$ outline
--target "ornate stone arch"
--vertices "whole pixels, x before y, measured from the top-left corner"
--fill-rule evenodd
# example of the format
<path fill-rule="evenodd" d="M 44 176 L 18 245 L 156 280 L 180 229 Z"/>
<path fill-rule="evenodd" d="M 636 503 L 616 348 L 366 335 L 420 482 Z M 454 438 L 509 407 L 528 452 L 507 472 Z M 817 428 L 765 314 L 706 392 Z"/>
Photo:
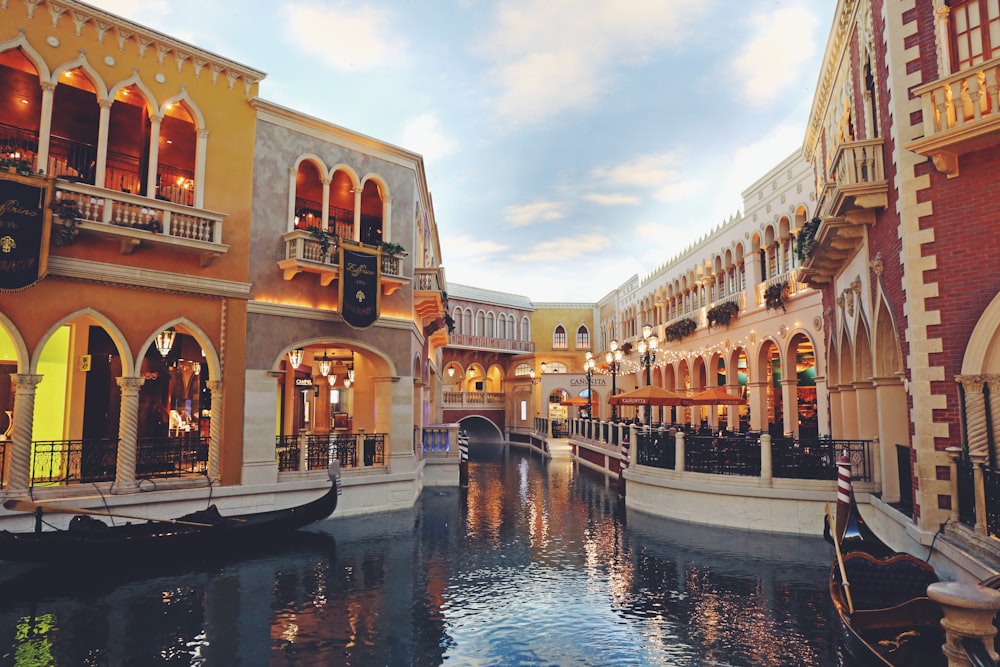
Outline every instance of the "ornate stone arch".
<path fill-rule="evenodd" d="M 146 101 L 147 111 L 152 115 L 158 112 L 157 102 L 154 94 L 142 80 L 139 74 L 138 68 L 133 68 L 132 76 L 119 81 L 111 86 L 108 90 L 108 100 L 113 100 L 119 91 L 130 86 L 135 86 L 142 94 Z"/>
<path fill-rule="evenodd" d="M 22 28 L 17 37 L 7 41 L 0 42 L 0 52 L 7 51 L 13 49 L 21 49 L 24 55 L 35 68 L 38 74 L 40 81 L 52 81 L 52 74 L 47 64 L 38 51 L 31 46 L 24 33 Z"/>
<path fill-rule="evenodd" d="M 222 380 L 222 366 L 220 358 L 208 335 L 199 327 L 186 318 L 178 317 L 165 323 L 150 334 L 139 348 L 138 353 L 134 361 L 136 368 L 140 368 L 142 360 L 145 356 L 149 348 L 154 342 L 158 333 L 169 328 L 174 328 L 195 338 L 202 347 L 207 365 L 210 379 Z"/>
<path fill-rule="evenodd" d="M 92 83 L 95 87 L 98 101 L 108 99 L 108 90 L 106 84 L 94 68 L 87 59 L 85 54 L 81 53 L 78 57 L 59 66 L 50 74 L 48 81 L 54 85 L 59 83 L 59 77 L 65 72 L 79 68 L 86 72 Z"/>
<path fill-rule="evenodd" d="M 89 307 L 69 313 L 53 323 L 39 340 L 38 344 L 33 353 L 28 372 L 37 373 L 38 356 L 52 337 L 61 327 L 82 319 L 90 321 L 100 325 L 106 331 L 118 350 L 122 363 L 122 374 L 126 377 L 134 376 L 138 367 L 136 363 L 126 337 L 119 327 L 109 318 L 99 311 Z"/>
<path fill-rule="evenodd" d="M 27 373 L 31 363 L 30 356 L 27 346 L 21 333 L 13 323 L 4 313 L 0 312 L 0 330 L 2 330 L 8 335 L 12 342 L 15 350 L 18 373 Z"/>

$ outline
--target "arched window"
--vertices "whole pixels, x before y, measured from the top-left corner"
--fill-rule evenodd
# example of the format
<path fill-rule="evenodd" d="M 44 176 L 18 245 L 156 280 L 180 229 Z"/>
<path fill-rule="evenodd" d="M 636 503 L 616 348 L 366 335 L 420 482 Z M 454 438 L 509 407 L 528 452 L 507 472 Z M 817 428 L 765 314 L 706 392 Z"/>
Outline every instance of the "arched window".
<path fill-rule="evenodd" d="M 485 329 L 483 335 L 490 338 L 495 337 L 496 331 L 495 332 L 494 313 L 491 311 L 486 314 L 485 319 Z"/>
<path fill-rule="evenodd" d="M 530 328 L 530 320 L 526 316 L 521 319 L 521 333 L 520 340 L 524 341 L 528 341 L 531 339 Z"/>
<path fill-rule="evenodd" d="M 522 376 L 529 375 L 531 370 L 531 365 L 526 363 L 521 363 L 515 368 L 514 372 L 514 376 Z"/>
<path fill-rule="evenodd" d="M 472 313 L 471 309 L 466 308 L 463 314 L 463 323 L 462 332 L 467 335 L 475 335 L 475 332 L 473 328 L 473 324 Z"/>
<path fill-rule="evenodd" d="M 483 311 L 478 311 L 476 315 L 475 335 L 483 336 L 487 334 L 485 334 L 485 315 Z"/>
<path fill-rule="evenodd" d="M 576 349 L 590 349 L 590 342 L 589 331 L 585 326 L 581 324 L 576 333 Z"/>
<path fill-rule="evenodd" d="M 560 362 L 547 362 L 545 369 L 545 373 L 566 373 L 567 369 L 566 365 Z"/>
<path fill-rule="evenodd" d="M 561 325 L 557 325 L 553 333 L 553 349 L 567 349 L 567 336 L 565 328 Z"/>

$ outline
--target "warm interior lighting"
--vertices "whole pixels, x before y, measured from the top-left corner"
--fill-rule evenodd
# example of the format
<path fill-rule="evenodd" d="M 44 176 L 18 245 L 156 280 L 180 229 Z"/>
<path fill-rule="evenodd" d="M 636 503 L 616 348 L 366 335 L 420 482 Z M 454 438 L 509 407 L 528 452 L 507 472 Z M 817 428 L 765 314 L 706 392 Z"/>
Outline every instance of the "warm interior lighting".
<path fill-rule="evenodd" d="M 322 376 L 327 377 L 330 373 L 333 361 L 332 359 L 328 357 L 325 349 L 323 355 L 317 358 L 318 367 L 320 372 Z"/>
<path fill-rule="evenodd" d="M 337 378 L 337 374 L 331 374 L 327 376 L 327 380 L 330 387 L 331 387 L 335 386 Z"/>
<path fill-rule="evenodd" d="M 176 332 L 171 328 L 161 332 L 156 336 L 155 341 L 156 348 L 160 352 L 161 356 L 165 358 L 170 352 L 174 343 Z"/>
<path fill-rule="evenodd" d="M 448 367 L 447 372 L 449 377 L 454 377 L 456 370 L 454 366 L 453 365 Z"/>
<path fill-rule="evenodd" d="M 193 371 L 196 376 L 200 375 L 201 367 L 201 363 L 199 362 L 193 362 L 192 367 Z"/>
<path fill-rule="evenodd" d="M 296 368 L 301 364 L 304 354 L 304 350 L 300 348 L 292 349 L 288 354 L 289 361 L 294 370 Z"/>
<path fill-rule="evenodd" d="M 353 383 L 355 380 L 355 372 L 353 364 L 348 366 L 347 375 L 347 381 Z"/>

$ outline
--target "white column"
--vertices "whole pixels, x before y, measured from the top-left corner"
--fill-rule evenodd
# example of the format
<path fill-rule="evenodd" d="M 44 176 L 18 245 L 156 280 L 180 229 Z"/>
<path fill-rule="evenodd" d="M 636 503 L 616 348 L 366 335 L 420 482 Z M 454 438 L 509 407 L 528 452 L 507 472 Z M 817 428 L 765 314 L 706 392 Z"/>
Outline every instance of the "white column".
<path fill-rule="evenodd" d="M 784 378 L 781 381 L 782 388 L 783 434 L 798 437 L 799 430 L 798 425 L 798 409 L 797 390 L 798 384 L 796 375 L 788 379 Z"/>
<path fill-rule="evenodd" d="M 211 481 L 221 481 L 221 467 L 222 445 L 221 438 L 223 407 L 223 380 L 211 380 L 205 383 L 211 394 L 210 425 L 209 436 L 208 476 Z"/>
<path fill-rule="evenodd" d="M 354 218 L 352 234 L 352 240 L 356 242 L 360 242 L 360 225 L 362 190 L 362 185 L 357 185 L 354 190 L 355 201 L 354 202 Z"/>
<path fill-rule="evenodd" d="M 120 408 L 118 442 L 116 465 L 115 492 L 120 493 L 138 492 L 135 475 L 136 467 L 139 400 L 140 389 L 146 379 L 139 377 L 120 377 L 116 378 L 120 391 Z"/>
<path fill-rule="evenodd" d="M 323 231 L 327 231 L 329 227 L 329 211 L 330 185 L 333 179 L 327 178 L 322 178 L 321 180 L 323 188 L 322 187 L 321 221 L 321 228 Z"/>
<path fill-rule="evenodd" d="M 9 464 L 6 489 L 9 496 L 27 495 L 31 479 L 30 464 L 32 441 L 35 395 L 37 385 L 42 381 L 43 375 L 13 374 L 11 378 L 15 392 L 15 399 L 13 415 L 14 429 L 10 445 Z"/>
<path fill-rule="evenodd" d="M 51 135 L 51 127 L 54 92 L 57 83 L 45 81 L 40 83 L 42 89 L 38 148 L 36 169 L 45 170 L 45 174 L 49 176 L 48 159 Z"/>
<path fill-rule="evenodd" d="M 198 208 L 204 208 L 205 179 L 207 154 L 207 141 L 209 133 L 208 129 L 199 129 L 197 133 L 196 143 L 195 170 L 194 176 L 195 180 L 194 206 Z"/>
<path fill-rule="evenodd" d="M 100 111 L 99 130 L 96 159 L 94 185 L 98 187 L 105 187 L 106 166 L 109 137 L 110 111 L 113 101 L 112 99 L 103 99 L 99 101 Z"/>
<path fill-rule="evenodd" d="M 158 146 L 160 134 L 160 128 L 163 117 L 163 114 L 150 116 L 150 121 L 151 127 L 150 132 L 149 163 L 147 169 L 147 177 L 146 198 L 155 199 L 157 194 L 157 186 L 156 177 L 158 169 Z"/>

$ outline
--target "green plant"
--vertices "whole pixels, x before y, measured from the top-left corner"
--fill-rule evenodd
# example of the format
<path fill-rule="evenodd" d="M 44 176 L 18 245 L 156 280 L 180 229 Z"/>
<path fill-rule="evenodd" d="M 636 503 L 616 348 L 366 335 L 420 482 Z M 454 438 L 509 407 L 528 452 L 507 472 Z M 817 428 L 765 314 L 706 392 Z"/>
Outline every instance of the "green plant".
<path fill-rule="evenodd" d="M 822 221 L 819 217 L 815 217 L 810 221 L 803 224 L 802 229 L 796 238 L 795 243 L 795 253 L 800 262 L 804 262 L 810 257 L 814 250 L 816 242 L 816 235 L 820 226 Z"/>
<path fill-rule="evenodd" d="M 75 241 L 79 233 L 78 224 L 81 213 L 80 205 L 75 201 L 67 198 L 61 198 L 51 200 L 50 207 L 53 213 L 52 242 L 57 246 L 68 245 Z"/>
<path fill-rule="evenodd" d="M 406 255 L 405 248 L 400 244 L 389 241 L 381 241 L 378 245 L 382 250 L 385 253 L 392 255 Z"/>
<path fill-rule="evenodd" d="M 446 313 L 444 316 L 444 321 L 447 326 L 449 333 L 455 333 L 455 320 L 451 315 Z"/>
<path fill-rule="evenodd" d="M 685 318 L 664 327 L 664 337 L 666 341 L 678 341 L 691 334 L 697 329 L 697 324 L 692 318 Z"/>
<path fill-rule="evenodd" d="M 320 246 L 322 257 L 326 257 L 330 254 L 331 250 L 336 244 L 336 235 L 330 233 L 316 226 L 309 226 L 306 230 Z"/>
<path fill-rule="evenodd" d="M 780 309 L 784 312 L 787 310 L 785 303 L 785 297 L 789 283 L 783 281 L 769 286 L 764 293 L 764 299 L 767 311 Z"/>
<path fill-rule="evenodd" d="M 707 319 L 708 327 L 710 328 L 716 325 L 728 326 L 732 319 L 733 319 L 739 314 L 739 306 L 734 300 L 716 305 L 707 311 Z"/>

